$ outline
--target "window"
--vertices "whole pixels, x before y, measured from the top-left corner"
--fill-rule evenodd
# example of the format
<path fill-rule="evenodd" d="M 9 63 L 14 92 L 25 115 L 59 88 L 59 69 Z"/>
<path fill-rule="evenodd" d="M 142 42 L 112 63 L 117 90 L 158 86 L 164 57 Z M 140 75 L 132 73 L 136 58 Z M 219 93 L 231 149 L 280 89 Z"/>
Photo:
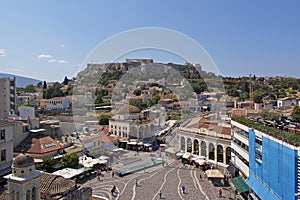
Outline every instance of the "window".
<path fill-rule="evenodd" d="M 6 150 L 4 149 L 5 150 L 1 150 L 1 160 L 0 161 L 6 161 Z"/>
<path fill-rule="evenodd" d="M 0 138 L 1 140 L 5 140 L 5 129 L 1 130 L 0 131 Z"/>

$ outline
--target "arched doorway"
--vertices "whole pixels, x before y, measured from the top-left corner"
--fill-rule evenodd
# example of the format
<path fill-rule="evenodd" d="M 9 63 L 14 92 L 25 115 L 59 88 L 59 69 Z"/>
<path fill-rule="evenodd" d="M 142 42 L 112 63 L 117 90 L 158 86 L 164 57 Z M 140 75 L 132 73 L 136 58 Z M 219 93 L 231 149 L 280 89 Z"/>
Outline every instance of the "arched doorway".
<path fill-rule="evenodd" d="M 207 149 L 206 144 L 206 143 L 207 142 L 203 141 L 201 143 L 201 156 L 205 156 L 206 157 L 207 152 L 206 151 L 206 147 Z"/>
<path fill-rule="evenodd" d="M 224 159 L 223 154 L 224 154 L 223 147 L 222 145 L 217 145 L 217 162 L 223 163 L 224 161 L 224 160 L 223 157 Z"/>
<path fill-rule="evenodd" d="M 32 200 L 36 200 L 37 198 L 37 191 L 35 187 L 33 187 L 32 190 Z"/>
<path fill-rule="evenodd" d="M 194 145 L 193 154 L 199 155 L 199 143 L 197 139 L 194 140 Z"/>
<path fill-rule="evenodd" d="M 31 200 L 31 191 L 28 189 L 26 192 L 26 200 Z"/>
<path fill-rule="evenodd" d="M 181 142 L 180 140 L 181 146 L 181 148 L 180 149 L 184 151 L 185 151 L 185 138 L 183 137 L 181 137 Z"/>
<path fill-rule="evenodd" d="M 214 144 L 210 143 L 209 146 L 209 158 L 210 160 L 214 160 L 215 158 L 215 152 L 214 154 L 215 149 Z"/>
<path fill-rule="evenodd" d="M 227 147 L 226 150 L 226 164 L 230 164 L 229 163 L 231 159 L 231 147 Z"/>
<path fill-rule="evenodd" d="M 191 153 L 192 151 L 192 141 L 189 137 L 187 140 L 187 152 Z"/>

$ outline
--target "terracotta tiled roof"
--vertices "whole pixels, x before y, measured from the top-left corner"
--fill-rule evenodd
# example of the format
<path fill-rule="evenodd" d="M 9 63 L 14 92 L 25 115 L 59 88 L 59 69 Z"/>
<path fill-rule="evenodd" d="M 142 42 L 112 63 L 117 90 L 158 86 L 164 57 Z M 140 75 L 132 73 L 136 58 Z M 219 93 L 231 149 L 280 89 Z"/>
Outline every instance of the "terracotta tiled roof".
<path fill-rule="evenodd" d="M 63 148 L 62 147 L 58 142 L 57 142 L 49 136 L 42 134 L 34 133 L 32 134 L 31 134 L 17 147 L 15 149 L 16 152 L 22 152 L 23 149 L 24 151 L 25 152 L 31 154 L 42 154 L 51 152 L 56 151 Z"/>
<path fill-rule="evenodd" d="M 229 127 L 219 125 L 217 121 L 213 121 L 202 117 L 196 118 L 194 118 L 189 124 L 184 127 L 189 128 L 196 128 L 200 129 L 201 128 L 213 130 L 219 133 L 227 135 L 231 135 L 231 128 Z"/>
<path fill-rule="evenodd" d="M 118 114 L 122 114 L 135 113 L 139 113 L 141 112 L 140 109 L 134 106 L 130 105 L 125 105 L 118 110 L 117 111 Z"/>
<path fill-rule="evenodd" d="M 8 198 L 7 194 L 7 190 L 5 187 L 4 189 L 0 187 L 0 200 L 7 200 Z"/>
<path fill-rule="evenodd" d="M 105 135 L 107 135 L 109 132 L 109 128 L 108 127 L 104 127 L 103 130 L 102 130 Z"/>
<path fill-rule="evenodd" d="M 67 179 L 60 176 L 42 172 L 40 176 L 41 184 L 40 189 L 42 194 L 47 195 L 53 196 L 57 196 L 64 193 L 68 193 L 67 192 L 76 188 L 76 182 L 73 180 Z"/>

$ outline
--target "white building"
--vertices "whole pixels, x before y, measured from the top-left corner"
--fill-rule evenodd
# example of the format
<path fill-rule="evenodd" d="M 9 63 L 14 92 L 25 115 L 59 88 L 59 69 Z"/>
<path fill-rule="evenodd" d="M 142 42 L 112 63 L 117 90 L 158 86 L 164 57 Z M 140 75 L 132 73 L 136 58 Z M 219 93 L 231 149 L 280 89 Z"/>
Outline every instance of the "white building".
<path fill-rule="evenodd" d="M 11 122 L 7 120 L 0 120 L 0 183 L 1 181 L 1 177 L 11 172 L 11 166 L 13 159 L 13 132 L 14 122 Z"/>
<path fill-rule="evenodd" d="M 21 118 L 22 119 L 34 119 L 35 117 L 35 111 L 34 107 L 26 106 L 20 106 L 18 107 L 19 115 Z"/>
<path fill-rule="evenodd" d="M 3 118 L 7 117 L 15 112 L 16 100 L 16 80 L 15 78 L 11 80 L 12 79 L 6 78 L 0 78 L 0 106 L 0 118 Z"/>
<path fill-rule="evenodd" d="M 102 143 L 101 140 L 102 134 L 100 133 L 96 134 L 93 134 L 80 137 L 80 140 L 85 150 L 89 152 L 89 155 L 92 155 L 96 157 L 96 156 L 100 155 L 102 147 Z"/>
<path fill-rule="evenodd" d="M 125 105 L 125 106 L 118 110 L 118 111 L 109 121 L 109 132 L 124 139 L 132 139 L 130 138 L 139 139 L 148 138 L 154 135 L 154 129 L 155 127 L 152 121 L 149 119 L 148 112 L 141 112 L 137 107 L 130 105 Z"/>
<path fill-rule="evenodd" d="M 297 98 L 293 97 L 284 97 L 286 98 L 281 98 L 277 100 L 277 107 L 280 108 L 285 108 L 298 105 L 298 101 Z"/>
<path fill-rule="evenodd" d="M 231 121 L 231 129 L 232 139 L 231 146 L 232 152 L 231 161 L 236 167 L 237 168 L 235 172 L 237 176 L 240 171 L 244 177 L 248 177 L 249 175 L 249 143 L 248 138 L 249 140 L 248 132 L 249 128 L 246 126 L 234 121 Z"/>
<path fill-rule="evenodd" d="M 69 108 L 71 104 L 70 100 L 68 98 L 64 97 L 53 97 L 55 98 L 47 99 L 46 102 L 46 110 L 65 110 Z"/>

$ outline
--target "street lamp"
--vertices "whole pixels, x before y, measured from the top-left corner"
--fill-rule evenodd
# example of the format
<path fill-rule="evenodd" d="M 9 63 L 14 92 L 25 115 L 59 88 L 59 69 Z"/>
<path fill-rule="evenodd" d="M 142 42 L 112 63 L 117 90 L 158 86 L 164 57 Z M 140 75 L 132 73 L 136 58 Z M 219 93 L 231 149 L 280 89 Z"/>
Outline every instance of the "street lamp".
<path fill-rule="evenodd" d="M 235 155 L 232 155 L 233 160 L 234 158 L 234 172 L 233 177 L 235 177 L 236 173 L 236 154 L 234 154 Z M 236 199 L 236 189 L 235 185 L 233 190 L 234 196 L 234 200 Z"/>

